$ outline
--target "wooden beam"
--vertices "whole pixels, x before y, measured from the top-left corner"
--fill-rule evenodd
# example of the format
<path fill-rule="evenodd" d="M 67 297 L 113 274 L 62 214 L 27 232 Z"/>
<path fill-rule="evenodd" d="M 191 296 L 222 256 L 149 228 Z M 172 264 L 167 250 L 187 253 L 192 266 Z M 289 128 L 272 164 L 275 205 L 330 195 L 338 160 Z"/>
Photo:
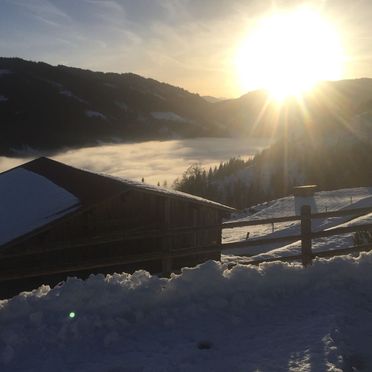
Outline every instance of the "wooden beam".
<path fill-rule="evenodd" d="M 33 267 L 33 266 L 23 269 L 21 273 L 17 272 L 12 268 L 8 270 L 4 270 L 0 271 L 0 283 L 4 281 L 18 279 L 63 273 L 78 271 L 83 271 L 91 269 L 130 264 L 142 262 L 154 261 L 158 260 L 159 261 L 163 259 L 163 252 L 153 252 L 146 254 L 126 255 L 107 258 L 96 259 L 91 261 L 87 260 L 82 263 L 78 263 L 72 262 L 59 267 L 59 265 L 44 267 Z M 214 245 L 196 249 L 194 248 L 188 248 L 181 250 L 170 251 L 168 257 L 172 259 L 178 257 L 178 258 L 220 252 L 220 245 Z"/>
<path fill-rule="evenodd" d="M 329 212 L 315 213 L 310 216 L 314 219 L 345 216 L 350 215 L 361 215 L 369 213 L 372 213 L 372 207 L 365 207 L 367 208 L 362 208 L 348 209 L 332 211 Z"/>
<path fill-rule="evenodd" d="M 229 269 L 230 268 L 237 265 L 252 265 L 257 266 L 263 263 L 266 263 L 279 261 L 284 262 L 296 261 L 300 261 L 302 260 L 302 256 L 300 253 L 299 255 L 295 255 L 279 257 L 268 258 L 259 260 L 255 260 L 247 262 L 241 263 L 232 263 L 228 264 Z"/>
<path fill-rule="evenodd" d="M 290 236 L 286 236 L 270 238 L 256 239 L 250 239 L 242 241 L 227 243 L 222 244 L 222 248 L 223 250 L 235 248 L 247 247 L 260 245 L 267 244 L 277 243 L 288 242 L 288 243 L 293 242 L 300 240 L 301 240 L 301 235 L 292 235 Z"/>
<path fill-rule="evenodd" d="M 332 250 L 317 252 L 314 253 L 314 256 L 327 258 L 336 256 L 345 255 L 352 253 L 354 253 L 367 252 L 372 250 L 372 244 L 368 244 L 366 245 L 356 246 L 347 248 L 343 248 Z"/>
<path fill-rule="evenodd" d="M 303 205 L 301 208 L 301 247 L 302 263 L 304 267 L 308 266 L 312 264 L 312 249 L 311 226 L 311 207 L 308 205 Z"/>
<path fill-rule="evenodd" d="M 333 228 L 326 230 L 314 232 L 311 233 L 312 240 L 313 239 L 324 237 L 349 233 L 360 231 L 372 230 L 372 223 L 368 224 L 356 225 L 344 227 L 339 227 Z"/>
<path fill-rule="evenodd" d="M 302 218 L 299 216 L 287 216 L 285 217 L 280 217 L 261 219 L 255 219 L 247 221 L 227 222 L 223 223 L 222 226 L 223 229 L 228 228 L 232 228 L 248 226 L 252 226 L 265 224 L 269 224 L 283 222 L 298 221 Z"/>
<path fill-rule="evenodd" d="M 268 224 L 282 222 L 300 221 L 302 216 L 296 215 L 280 217 L 261 219 L 255 219 L 247 221 L 227 222 L 222 224 L 222 228 L 231 228 L 248 226 L 252 226 L 264 224 Z M 328 212 L 316 213 L 311 214 L 311 219 L 317 219 L 333 217 L 337 217 L 351 215 L 362 215 L 368 213 L 372 213 L 372 207 L 368 207 L 366 208 L 361 208 L 340 210 Z"/>
<path fill-rule="evenodd" d="M 166 235 L 169 228 L 171 221 L 171 214 L 170 216 L 171 211 L 170 206 L 171 208 L 171 202 L 169 198 L 164 198 L 163 224 L 163 235 L 161 244 L 162 256 L 162 272 L 164 276 L 169 276 L 172 271 L 172 258 L 170 254 L 172 247 L 172 240 L 171 242 L 172 237 Z"/>

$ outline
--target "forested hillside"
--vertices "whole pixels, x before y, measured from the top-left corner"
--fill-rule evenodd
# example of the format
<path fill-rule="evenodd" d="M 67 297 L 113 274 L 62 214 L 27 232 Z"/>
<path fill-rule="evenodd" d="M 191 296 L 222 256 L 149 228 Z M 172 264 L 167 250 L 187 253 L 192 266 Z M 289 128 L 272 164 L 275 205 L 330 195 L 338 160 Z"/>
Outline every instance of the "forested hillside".
<path fill-rule="evenodd" d="M 292 136 L 283 138 L 269 148 L 258 154 L 251 160 L 246 161 L 234 158 L 222 163 L 216 168 L 207 170 L 195 165 L 186 170 L 182 177 L 175 182 L 174 188 L 214 200 L 239 208 L 247 207 L 263 201 L 273 199 L 291 194 L 294 186 L 306 184 L 317 184 L 319 190 L 329 190 L 348 187 L 371 186 L 372 182 L 372 144 L 367 139 L 372 126 L 367 122 L 361 120 L 354 123 L 354 129 L 352 133 L 346 130 L 336 133 L 332 136 L 314 139 L 302 133 L 301 137 Z"/>

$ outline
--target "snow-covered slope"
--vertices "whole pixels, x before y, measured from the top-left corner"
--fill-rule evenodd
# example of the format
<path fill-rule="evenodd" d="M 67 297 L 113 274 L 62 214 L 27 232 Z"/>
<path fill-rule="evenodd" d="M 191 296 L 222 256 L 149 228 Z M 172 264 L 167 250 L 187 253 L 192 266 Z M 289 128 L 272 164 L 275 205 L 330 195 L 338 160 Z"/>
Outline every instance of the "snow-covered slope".
<path fill-rule="evenodd" d="M 102 372 L 147 371 L 279 371 L 372 371 L 372 326 L 370 321 L 372 310 L 372 254 L 363 254 L 358 260 L 350 257 L 316 261 L 312 267 L 307 268 L 276 262 L 255 267 L 237 266 L 230 270 L 217 262 L 209 262 L 193 269 L 185 269 L 181 275 L 175 275 L 169 279 L 154 277 L 141 270 L 132 275 L 92 276 L 87 280 L 69 279 L 66 284 L 51 290 L 47 286 L 30 293 L 24 293 L 8 301 L 0 302 L 0 370 L 4 372 L 13 371 L 43 372 L 56 371 Z"/>

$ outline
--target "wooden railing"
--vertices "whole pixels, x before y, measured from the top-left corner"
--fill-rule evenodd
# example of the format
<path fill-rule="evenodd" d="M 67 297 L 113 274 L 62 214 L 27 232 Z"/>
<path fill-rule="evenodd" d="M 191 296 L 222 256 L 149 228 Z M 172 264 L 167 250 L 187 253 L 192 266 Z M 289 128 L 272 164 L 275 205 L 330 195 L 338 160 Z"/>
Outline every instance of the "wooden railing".
<path fill-rule="evenodd" d="M 310 265 L 315 257 L 329 257 L 348 254 L 355 252 L 368 251 L 372 250 L 372 244 L 367 244 L 346 248 L 329 250 L 318 252 L 313 252 L 312 247 L 312 243 L 314 239 L 356 232 L 372 230 L 372 223 L 364 224 L 357 224 L 345 227 L 336 227 L 321 231 L 312 231 L 312 219 L 322 219 L 334 217 L 352 216 L 352 219 L 372 212 L 372 207 L 365 208 L 351 209 L 311 214 L 311 207 L 305 204 L 301 209 L 301 214 L 298 216 L 294 216 L 235 222 L 223 224 L 223 228 L 232 228 L 246 226 L 252 226 L 264 224 L 272 224 L 281 222 L 300 221 L 300 234 L 269 238 L 261 238 L 224 244 L 222 246 L 223 250 L 234 248 L 256 246 L 275 243 L 289 243 L 297 241 L 301 241 L 301 254 L 257 260 L 246 263 L 256 265 L 264 262 L 277 261 L 301 261 L 304 266 Z"/>

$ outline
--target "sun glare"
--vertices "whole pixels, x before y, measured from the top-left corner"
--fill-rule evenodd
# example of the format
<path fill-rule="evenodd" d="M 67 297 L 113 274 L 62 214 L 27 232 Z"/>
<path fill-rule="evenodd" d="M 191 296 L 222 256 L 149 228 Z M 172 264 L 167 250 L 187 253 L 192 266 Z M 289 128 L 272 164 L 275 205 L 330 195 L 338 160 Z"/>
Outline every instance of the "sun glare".
<path fill-rule="evenodd" d="M 342 74 L 343 51 L 339 35 L 333 27 L 315 11 L 307 8 L 302 8 L 292 12 L 275 14 L 261 21 L 258 25 L 239 46 L 236 57 L 236 68 L 242 91 L 263 88 L 269 91 L 276 100 L 281 100 L 289 96 L 297 97 L 309 90 L 320 80 L 332 80 L 341 78 Z"/>

